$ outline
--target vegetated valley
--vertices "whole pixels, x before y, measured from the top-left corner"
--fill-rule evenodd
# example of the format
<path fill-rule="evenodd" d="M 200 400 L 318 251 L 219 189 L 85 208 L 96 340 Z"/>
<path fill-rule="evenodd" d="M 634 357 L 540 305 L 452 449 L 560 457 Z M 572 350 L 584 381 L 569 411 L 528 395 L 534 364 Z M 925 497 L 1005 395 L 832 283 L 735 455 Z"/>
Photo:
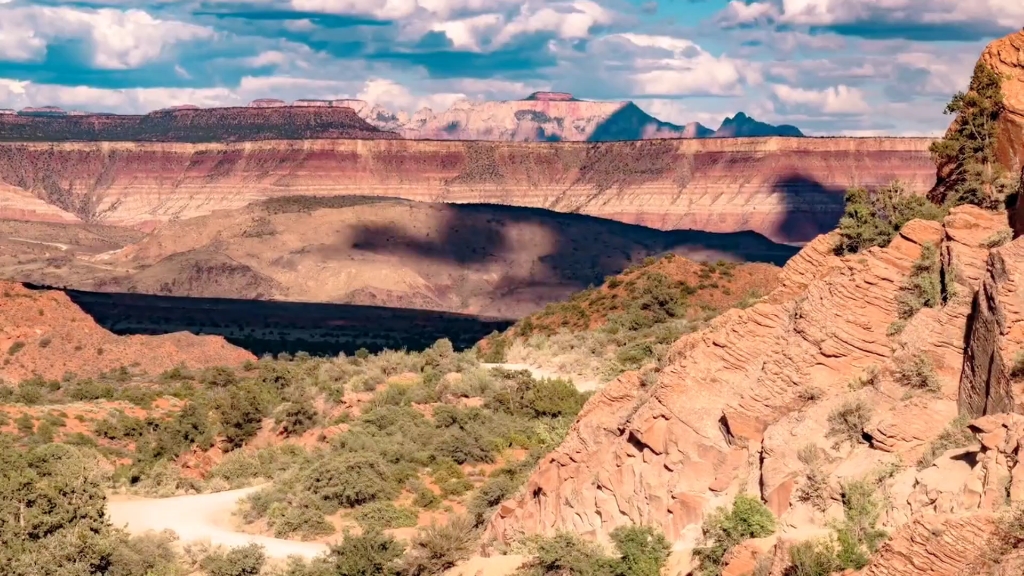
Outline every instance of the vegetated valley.
<path fill-rule="evenodd" d="M 547 304 L 463 351 L 442 337 L 425 349 L 316 356 L 304 353 L 257 357 L 217 336 L 113 334 L 62 293 L 5 283 L 0 304 L 0 431 L 0 565 L 10 575 L 387 575 L 651 576 L 1008 575 L 1024 573 L 1024 392 L 1024 240 L 1020 240 L 1021 155 L 1006 146 L 1024 132 L 1024 31 L 993 43 L 981 57 L 967 91 L 952 99 L 953 126 L 933 148 L 939 184 L 925 197 L 900 184 L 848 191 L 838 228 L 811 241 L 779 269 L 768 263 L 692 262 L 677 254 L 635 261 L 563 301 Z M 233 516 L 212 527 L 200 512 L 177 533 L 138 530 L 142 511 L 168 495 L 241 494 Z M 129 511 L 127 531 L 109 519 Z"/>

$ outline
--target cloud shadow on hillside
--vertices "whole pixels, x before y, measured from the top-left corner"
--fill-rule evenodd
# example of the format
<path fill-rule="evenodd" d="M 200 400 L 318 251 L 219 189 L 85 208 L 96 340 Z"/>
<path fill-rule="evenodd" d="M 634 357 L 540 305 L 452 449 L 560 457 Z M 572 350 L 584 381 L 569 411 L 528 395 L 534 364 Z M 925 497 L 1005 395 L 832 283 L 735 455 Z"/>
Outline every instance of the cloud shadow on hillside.
<path fill-rule="evenodd" d="M 561 213 L 537 208 L 475 204 L 445 205 L 445 221 L 437 238 L 412 236 L 398 225 L 365 225 L 358 229 L 351 247 L 341 247 L 394 256 L 414 257 L 462 266 L 500 263 L 512 260 L 511 250 L 515 249 L 508 234 L 513 228 L 523 225 L 541 229 L 544 236 L 553 239 L 548 254 L 540 258 L 538 272 L 530 278 L 518 280 L 515 286 L 498 286 L 505 290 L 527 289 L 540 286 L 556 286 L 574 291 L 602 283 L 605 277 L 616 274 L 647 256 L 672 252 L 697 260 L 728 260 L 746 262 L 766 262 L 782 265 L 799 250 L 794 247 L 775 243 L 755 232 L 718 233 L 690 230 L 663 231 L 585 215 Z"/>
<path fill-rule="evenodd" d="M 375 352 L 385 349 L 423 350 L 441 338 L 449 338 L 457 350 L 467 349 L 494 330 L 503 330 L 511 325 L 511 320 L 488 318 L 434 311 L 370 306 L 208 298 L 193 298 L 120 293 L 105 293 L 37 286 L 28 286 L 34 289 L 60 290 L 102 327 L 118 335 L 157 335 L 185 331 L 195 334 L 223 336 L 227 341 L 256 355 L 304 352 L 316 355 L 352 354 L 361 347 Z"/>

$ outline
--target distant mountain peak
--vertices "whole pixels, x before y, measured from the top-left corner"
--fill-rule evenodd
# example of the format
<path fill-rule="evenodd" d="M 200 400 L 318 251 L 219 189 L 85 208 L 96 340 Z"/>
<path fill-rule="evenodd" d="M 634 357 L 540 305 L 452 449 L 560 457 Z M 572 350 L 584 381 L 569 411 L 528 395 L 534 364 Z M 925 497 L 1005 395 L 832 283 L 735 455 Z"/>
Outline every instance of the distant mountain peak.
<path fill-rule="evenodd" d="M 713 137 L 763 137 L 770 136 L 803 137 L 804 135 L 797 127 L 789 125 L 774 125 L 758 121 L 739 110 L 733 117 L 726 117 L 719 128 L 714 132 Z"/>

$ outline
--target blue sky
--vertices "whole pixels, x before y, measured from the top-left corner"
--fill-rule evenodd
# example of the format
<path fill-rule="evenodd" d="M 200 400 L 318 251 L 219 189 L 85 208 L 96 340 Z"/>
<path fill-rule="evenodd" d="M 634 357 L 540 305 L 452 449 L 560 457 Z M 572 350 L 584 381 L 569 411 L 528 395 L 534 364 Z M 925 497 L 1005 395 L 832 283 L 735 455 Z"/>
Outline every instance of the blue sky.
<path fill-rule="evenodd" d="M 695 120 L 716 128 L 723 117 L 741 110 L 763 121 L 795 124 L 811 134 L 937 134 L 949 123 L 942 110 L 952 93 L 963 88 L 985 43 L 1024 26 L 1024 3 L 1020 0 L 475 0 L 81 0 L 0 0 L 0 108 L 51 105 L 95 111 L 142 112 L 177 104 L 240 105 L 256 98 L 364 98 L 395 110 L 444 109 L 458 99 L 516 99 L 536 90 L 568 91 L 583 99 L 633 100 L 660 119 L 681 123 Z"/>

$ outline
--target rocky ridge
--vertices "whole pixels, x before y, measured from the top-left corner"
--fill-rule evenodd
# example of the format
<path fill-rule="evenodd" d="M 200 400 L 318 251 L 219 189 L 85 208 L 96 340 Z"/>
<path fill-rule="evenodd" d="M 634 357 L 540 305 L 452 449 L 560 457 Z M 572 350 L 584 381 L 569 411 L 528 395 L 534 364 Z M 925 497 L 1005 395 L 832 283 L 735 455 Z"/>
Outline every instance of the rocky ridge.
<path fill-rule="evenodd" d="M 921 194 L 935 183 L 935 170 L 928 151 L 929 139 L 895 138 L 848 139 L 745 138 L 599 143 L 436 142 L 395 140 L 311 140 L 205 144 L 112 142 L 0 143 L 0 217 L 58 221 L 78 220 L 151 229 L 162 221 L 208 214 L 214 210 L 236 208 L 271 197 L 298 195 L 376 195 L 432 202 L 504 204 L 586 214 L 665 230 L 690 229 L 711 232 L 756 231 L 778 242 L 803 243 L 834 227 L 843 210 L 843 194 L 849 185 L 882 186 L 897 178 Z"/>
<path fill-rule="evenodd" d="M 520 100 L 474 102 L 467 100 L 457 101 L 445 111 L 436 112 L 426 107 L 411 115 L 359 100 L 345 100 L 337 103 L 353 108 L 365 121 L 383 130 L 396 132 L 408 139 L 527 141 L 612 141 L 677 138 L 804 136 L 798 128 L 787 125 L 775 126 L 757 121 L 740 112 L 734 117 L 726 118 L 718 130 L 708 128 L 697 122 L 678 125 L 658 120 L 630 101 L 608 102 L 579 100 L 567 93 L 538 92 Z"/>
<path fill-rule="evenodd" d="M 942 224 L 912 220 L 889 246 L 842 258 L 830 253 L 834 238 L 825 234 L 809 244 L 784 267 L 781 286 L 752 307 L 723 314 L 706 329 L 677 341 L 655 384 L 646 389 L 636 374 L 627 373 L 589 400 L 563 444 L 539 464 L 522 492 L 502 505 L 489 524 L 489 535 L 505 542 L 523 533 L 550 533 L 563 528 L 603 542 L 614 527 L 632 523 L 659 525 L 682 551 L 697 544 L 704 515 L 743 492 L 759 494 L 779 520 L 783 531 L 775 548 L 785 547 L 786 534 L 803 534 L 840 513 L 841 483 L 883 470 L 893 470 L 884 484 L 890 499 L 882 523 L 897 534 L 867 570 L 867 574 L 957 574 L 949 552 L 936 552 L 941 570 L 902 570 L 896 565 L 910 553 L 917 564 L 925 552 L 914 539 L 923 515 L 950 514 L 958 517 L 992 511 L 997 504 L 993 490 L 1013 457 L 998 455 L 1017 450 L 1015 434 L 983 436 L 976 461 L 948 453 L 923 471 L 909 467 L 958 413 L 958 398 L 983 395 L 979 379 L 970 376 L 977 354 L 963 354 L 965 338 L 985 333 L 983 318 L 971 317 L 973 295 L 981 287 L 980 300 L 994 289 L 985 285 L 1000 282 L 1005 296 L 1017 277 L 1017 262 L 1024 266 L 1024 239 L 989 251 L 990 236 L 1007 227 L 1005 218 L 968 206 L 954 209 Z M 900 291 L 925 244 L 938 244 L 949 283 L 946 306 L 922 309 L 894 334 Z M 852 402 L 870 407 L 870 415 L 858 430 L 863 441 L 840 445 L 830 432 L 829 415 Z M 797 454 L 808 447 L 821 455 L 828 485 L 826 507 L 816 508 L 800 497 L 807 481 L 806 467 Z M 909 390 L 899 375 L 916 356 L 923 356 L 935 368 L 936 392 Z M 1005 335 L 1024 330 L 1024 319 L 1008 295 L 992 303 Z M 963 537 L 979 555 L 984 543 L 965 534 L 982 520 L 964 520 L 947 538 Z M 999 426 L 980 419 L 974 429 L 989 434 Z M 1016 341 L 1012 337 L 999 343 L 1009 351 Z M 1024 496 L 1011 488 L 1010 500 Z"/>

